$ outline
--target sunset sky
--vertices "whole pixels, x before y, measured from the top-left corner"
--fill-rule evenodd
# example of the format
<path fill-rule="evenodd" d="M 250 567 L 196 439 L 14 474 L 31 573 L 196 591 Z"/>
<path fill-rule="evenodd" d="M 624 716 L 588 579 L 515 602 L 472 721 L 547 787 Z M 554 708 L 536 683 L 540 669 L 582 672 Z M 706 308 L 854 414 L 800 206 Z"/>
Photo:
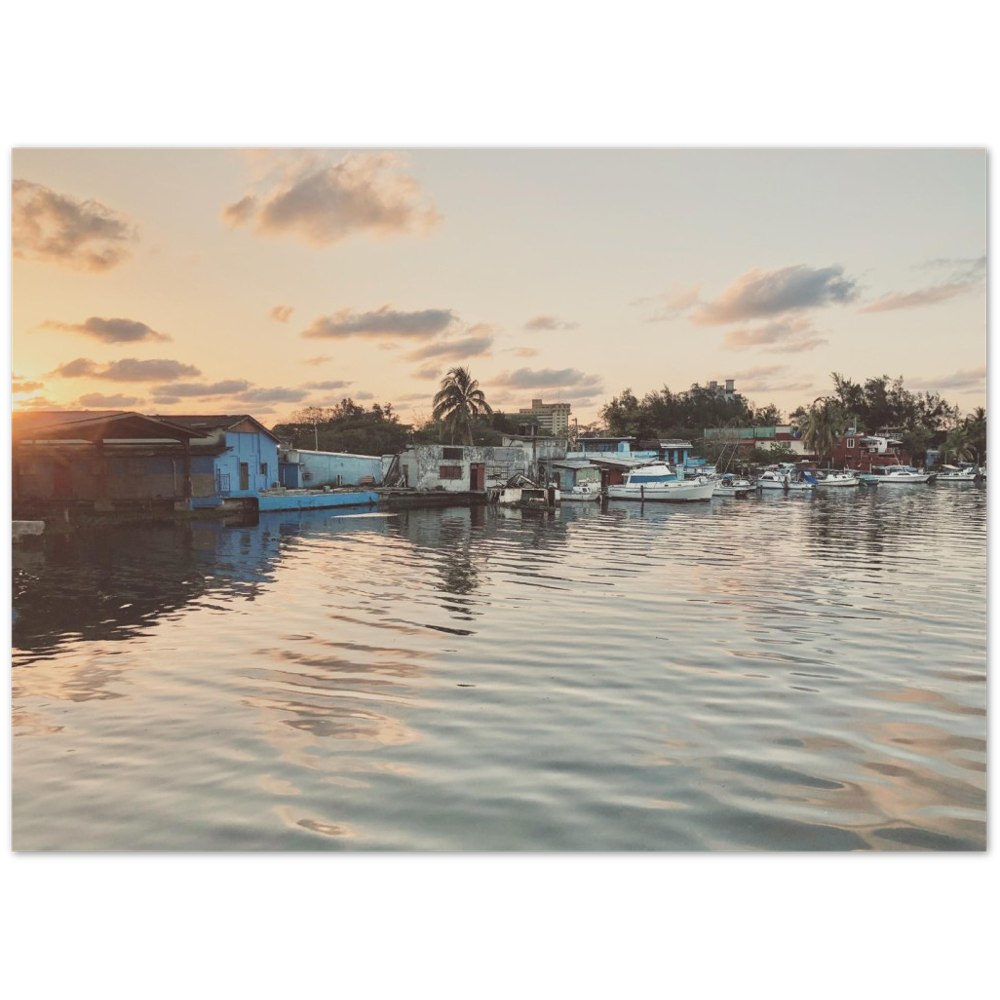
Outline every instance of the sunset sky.
<path fill-rule="evenodd" d="M 309 404 L 392 402 L 405 420 L 424 417 L 445 370 L 468 364 L 494 408 L 512 412 L 536 399 L 570 402 L 581 425 L 597 419 L 601 406 L 627 386 L 637 393 L 730 378 L 751 401 L 790 410 L 830 390 L 833 370 L 859 381 L 879 374 L 902 375 L 911 390 L 937 390 L 964 412 L 986 403 L 986 156 L 982 150 L 357 149 L 321 150 L 131 149 L 15 149 L 13 155 L 13 363 L 15 408 L 125 408 L 154 413 L 249 412 L 268 425 Z"/>

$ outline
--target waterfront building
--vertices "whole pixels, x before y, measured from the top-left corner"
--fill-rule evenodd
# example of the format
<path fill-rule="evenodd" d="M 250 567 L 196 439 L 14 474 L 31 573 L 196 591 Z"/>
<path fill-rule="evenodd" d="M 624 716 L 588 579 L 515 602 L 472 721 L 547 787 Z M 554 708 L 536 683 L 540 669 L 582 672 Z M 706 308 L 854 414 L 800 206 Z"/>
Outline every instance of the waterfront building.
<path fill-rule="evenodd" d="M 911 458 L 903 447 L 901 440 L 887 432 L 871 435 L 859 433 L 857 428 L 848 428 L 843 434 L 831 455 L 833 464 L 863 471 L 870 471 L 872 465 L 909 465 Z"/>
<path fill-rule="evenodd" d="M 194 499 L 213 496 L 215 484 L 210 461 L 207 470 L 191 446 L 199 433 L 169 418 L 154 418 L 130 411 L 38 411 L 12 414 L 12 493 L 14 505 L 86 508 L 101 511 L 159 502 L 171 509 L 175 503 L 189 507 Z"/>
<path fill-rule="evenodd" d="M 704 430 L 704 438 L 717 444 L 732 445 L 737 452 L 749 452 L 756 448 L 768 449 L 775 445 L 799 455 L 807 454 L 799 429 L 793 425 L 776 425 L 765 427 L 730 427 L 708 428 Z"/>
<path fill-rule="evenodd" d="M 383 457 L 300 449 L 280 448 L 278 456 L 278 472 L 280 485 L 292 489 L 317 489 L 325 487 L 360 486 L 369 488 L 381 484 L 383 477 Z"/>

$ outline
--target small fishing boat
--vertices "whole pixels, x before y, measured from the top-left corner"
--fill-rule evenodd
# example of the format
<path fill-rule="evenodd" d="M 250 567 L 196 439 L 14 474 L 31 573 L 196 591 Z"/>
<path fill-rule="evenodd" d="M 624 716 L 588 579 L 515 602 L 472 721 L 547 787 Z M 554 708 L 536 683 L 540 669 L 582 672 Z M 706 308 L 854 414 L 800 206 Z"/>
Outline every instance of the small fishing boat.
<path fill-rule="evenodd" d="M 599 484 L 585 482 L 572 487 L 572 489 L 561 493 L 561 497 L 562 501 L 600 501 L 602 497 L 602 492 Z"/>
<path fill-rule="evenodd" d="M 713 496 L 747 497 L 753 490 L 755 485 L 745 478 L 739 478 L 732 474 L 724 474 L 714 481 Z"/>
<path fill-rule="evenodd" d="M 760 475 L 756 481 L 756 487 L 760 490 L 807 491 L 814 491 L 816 487 L 816 480 L 810 473 L 791 469 L 778 469 L 768 469 Z"/>

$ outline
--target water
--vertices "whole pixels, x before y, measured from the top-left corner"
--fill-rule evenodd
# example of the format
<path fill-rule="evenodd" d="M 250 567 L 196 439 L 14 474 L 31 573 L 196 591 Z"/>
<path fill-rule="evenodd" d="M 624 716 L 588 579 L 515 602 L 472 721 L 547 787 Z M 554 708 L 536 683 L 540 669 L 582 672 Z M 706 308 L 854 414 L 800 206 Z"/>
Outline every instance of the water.
<path fill-rule="evenodd" d="M 18 546 L 14 556 L 13 839 L 15 850 L 985 850 L 986 490 L 979 486 L 899 486 L 686 505 L 568 504 L 552 515 L 463 507 L 351 518 L 326 512 L 266 515 L 252 528 L 216 523 L 125 528 L 46 538 L 42 549 Z"/>

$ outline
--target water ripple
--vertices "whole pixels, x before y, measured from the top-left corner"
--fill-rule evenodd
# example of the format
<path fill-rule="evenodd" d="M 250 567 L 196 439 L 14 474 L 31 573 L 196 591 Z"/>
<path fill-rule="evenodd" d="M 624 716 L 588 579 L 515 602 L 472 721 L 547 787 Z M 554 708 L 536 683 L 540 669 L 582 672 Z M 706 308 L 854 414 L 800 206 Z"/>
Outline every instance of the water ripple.
<path fill-rule="evenodd" d="M 982 850 L 985 846 L 986 488 L 915 487 L 684 506 L 582 505 L 544 514 L 479 508 L 403 511 L 386 518 L 344 518 L 322 512 L 263 516 L 256 526 L 173 525 L 54 537 L 14 555 L 14 844 L 17 849 Z"/>

